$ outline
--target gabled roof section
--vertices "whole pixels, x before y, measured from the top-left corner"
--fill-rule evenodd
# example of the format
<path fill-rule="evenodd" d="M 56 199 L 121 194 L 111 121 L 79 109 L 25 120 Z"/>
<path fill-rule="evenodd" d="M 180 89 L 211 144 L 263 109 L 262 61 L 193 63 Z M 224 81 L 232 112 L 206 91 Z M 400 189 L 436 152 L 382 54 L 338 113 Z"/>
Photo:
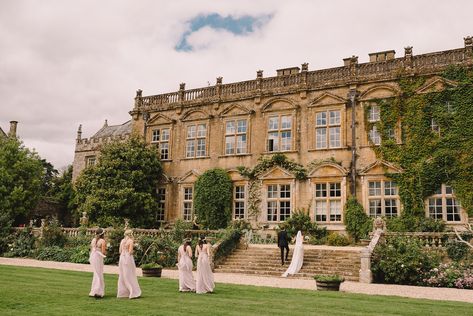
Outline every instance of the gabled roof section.
<path fill-rule="evenodd" d="M 383 175 L 387 173 L 400 173 L 404 171 L 399 167 L 395 166 L 395 165 L 385 161 L 381 160 L 378 160 L 373 163 L 367 166 L 358 173 L 361 175 Z"/>
<path fill-rule="evenodd" d="M 0 137 L 7 137 L 6 133 L 3 131 L 1 127 L 0 128 Z"/>
<path fill-rule="evenodd" d="M 112 137 L 126 135 L 131 134 L 131 121 L 128 121 L 120 125 L 113 125 L 109 126 L 105 125 L 91 137 L 93 138 Z"/>
<path fill-rule="evenodd" d="M 249 110 L 245 107 L 239 104 L 231 104 L 221 111 L 219 115 L 221 117 L 225 117 L 238 116 L 251 114 L 252 111 Z"/>
<path fill-rule="evenodd" d="M 298 107 L 295 103 L 295 102 L 287 98 L 275 98 L 271 100 L 270 100 L 263 105 L 261 109 L 261 112 L 270 112 L 277 111 L 290 110 L 294 110 L 298 108 Z"/>
<path fill-rule="evenodd" d="M 349 171 L 338 164 L 333 162 L 324 162 L 314 168 L 313 169 L 308 176 L 309 178 L 314 177 L 342 177 L 347 176 L 348 172 Z"/>
<path fill-rule="evenodd" d="M 201 120 L 205 120 L 210 118 L 210 115 L 202 110 L 190 110 L 186 112 L 181 116 L 181 121 L 185 122 L 186 121 L 192 121 Z"/>
<path fill-rule="evenodd" d="M 309 107 L 323 106 L 334 105 L 344 104 L 348 101 L 343 98 L 339 96 L 333 94 L 329 92 L 324 92 L 319 96 L 312 101 L 309 105 Z"/>
<path fill-rule="evenodd" d="M 178 183 L 194 183 L 200 175 L 194 168 L 186 173 L 180 178 L 179 177 Z"/>
<path fill-rule="evenodd" d="M 359 100 L 362 101 L 377 99 L 391 98 L 399 94 L 399 92 L 400 92 L 398 88 L 391 85 L 384 84 L 380 84 L 369 88 L 360 94 Z"/>
<path fill-rule="evenodd" d="M 292 173 L 283 168 L 279 166 L 274 166 L 259 177 L 259 178 L 263 180 L 274 179 L 294 179 L 295 177 Z"/>
<path fill-rule="evenodd" d="M 175 122 L 175 121 L 168 117 L 160 113 L 159 113 L 150 118 L 150 119 L 147 123 L 147 125 L 156 125 L 167 124 L 171 124 Z"/>
<path fill-rule="evenodd" d="M 459 84 L 457 82 L 450 80 L 444 78 L 439 76 L 434 76 L 433 78 L 429 79 L 426 83 L 416 90 L 416 93 L 420 94 L 424 94 L 434 92 L 439 92 L 449 88 L 455 87 Z"/>

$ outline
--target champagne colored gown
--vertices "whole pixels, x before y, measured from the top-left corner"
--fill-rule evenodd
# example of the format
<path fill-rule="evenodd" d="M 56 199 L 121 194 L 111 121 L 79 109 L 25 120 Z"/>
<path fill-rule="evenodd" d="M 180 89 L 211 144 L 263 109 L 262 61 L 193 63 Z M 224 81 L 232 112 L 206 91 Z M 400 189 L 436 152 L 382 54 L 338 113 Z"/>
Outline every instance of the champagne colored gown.
<path fill-rule="evenodd" d="M 91 242 L 91 250 L 90 254 L 89 259 L 93 272 L 93 278 L 90 292 L 88 296 L 95 296 L 104 297 L 104 275 L 103 277 L 104 264 L 103 260 L 105 256 L 101 251 L 103 243 L 106 242 L 102 239 L 94 238 Z"/>
<path fill-rule="evenodd" d="M 194 278 L 192 273 L 193 265 L 191 257 L 192 254 L 190 246 L 187 246 L 185 251 L 184 249 L 184 245 L 181 245 L 178 249 L 179 262 L 177 263 L 179 274 L 179 291 L 195 291 L 196 285 Z"/>
<path fill-rule="evenodd" d="M 139 286 L 136 274 L 136 267 L 133 256 L 129 251 L 129 247 L 133 247 L 133 240 L 129 238 L 126 238 L 121 241 L 120 246 L 119 271 L 117 298 L 137 298 L 141 296 L 141 290 Z"/>
<path fill-rule="evenodd" d="M 196 292 L 196 293 L 200 294 L 202 293 L 213 292 L 214 288 L 214 278 L 213 273 L 211 269 L 209 255 L 210 250 L 208 244 L 204 244 L 201 249 L 198 245 L 196 248 L 197 264 Z"/>

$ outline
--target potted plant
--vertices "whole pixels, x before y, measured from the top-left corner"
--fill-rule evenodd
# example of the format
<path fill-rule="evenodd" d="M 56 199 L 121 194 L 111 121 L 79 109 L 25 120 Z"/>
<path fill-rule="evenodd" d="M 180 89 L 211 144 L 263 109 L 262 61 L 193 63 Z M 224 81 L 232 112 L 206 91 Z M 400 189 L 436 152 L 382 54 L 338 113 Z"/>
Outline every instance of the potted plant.
<path fill-rule="evenodd" d="M 317 290 L 324 291 L 339 291 L 340 287 L 340 284 L 344 281 L 344 277 L 337 275 L 315 275 L 314 278 L 316 282 L 316 284 Z"/>
<path fill-rule="evenodd" d="M 142 272 L 144 277 L 161 277 L 162 269 L 163 267 L 160 265 L 156 263 L 146 263 L 148 264 L 144 264 L 141 266 Z"/>

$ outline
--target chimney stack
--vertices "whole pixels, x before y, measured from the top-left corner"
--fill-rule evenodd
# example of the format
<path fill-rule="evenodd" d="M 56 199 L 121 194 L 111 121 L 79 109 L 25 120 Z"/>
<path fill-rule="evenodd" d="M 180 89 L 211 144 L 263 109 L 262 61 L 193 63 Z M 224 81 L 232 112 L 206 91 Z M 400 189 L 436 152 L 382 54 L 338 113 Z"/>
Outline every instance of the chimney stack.
<path fill-rule="evenodd" d="M 18 122 L 16 121 L 10 121 L 10 124 L 9 137 L 16 137 L 17 127 Z"/>

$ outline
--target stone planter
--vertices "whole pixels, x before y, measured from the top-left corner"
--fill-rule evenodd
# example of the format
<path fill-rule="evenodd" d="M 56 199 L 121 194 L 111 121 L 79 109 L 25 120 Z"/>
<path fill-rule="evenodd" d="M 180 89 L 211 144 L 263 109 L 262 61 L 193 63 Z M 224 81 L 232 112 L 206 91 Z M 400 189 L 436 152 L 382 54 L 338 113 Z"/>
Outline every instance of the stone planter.
<path fill-rule="evenodd" d="M 318 291 L 339 291 L 340 289 L 340 284 L 344 281 L 317 281 L 316 279 L 316 287 Z"/>
<path fill-rule="evenodd" d="M 146 269 L 142 269 L 143 278 L 144 277 L 161 277 L 162 269 L 163 268 L 144 268 Z"/>

